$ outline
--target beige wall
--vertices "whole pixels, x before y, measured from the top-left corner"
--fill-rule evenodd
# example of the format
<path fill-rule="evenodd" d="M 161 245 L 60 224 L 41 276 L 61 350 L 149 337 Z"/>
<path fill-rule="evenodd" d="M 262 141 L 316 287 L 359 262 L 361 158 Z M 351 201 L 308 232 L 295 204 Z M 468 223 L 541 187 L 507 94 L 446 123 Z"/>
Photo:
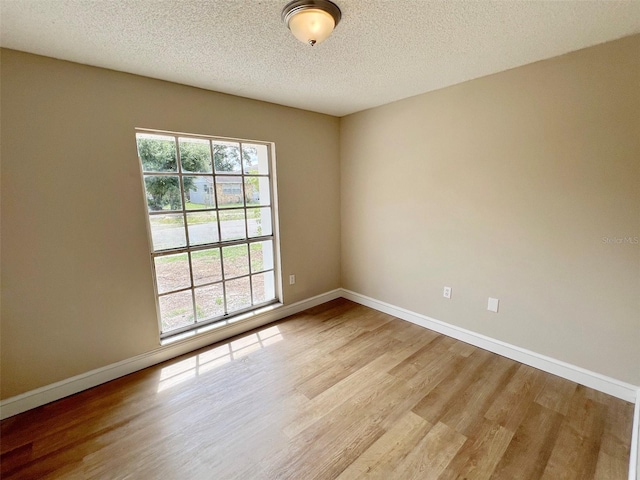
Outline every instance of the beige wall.
<path fill-rule="evenodd" d="M 640 385 L 640 244 L 605 243 L 602 237 L 640 237 L 640 40 L 636 36 L 344 117 L 336 118 L 101 69 L 5 50 L 1 58 L 1 281 L 1 395 L 2 399 L 157 348 L 158 338 L 146 234 L 145 214 L 134 141 L 135 126 L 252 139 L 276 142 L 283 274 L 296 273 L 296 286 L 283 285 L 286 304 L 339 287 L 345 288 L 632 383 Z M 500 314 L 486 312 L 487 296 L 500 298 Z M 442 299 L 443 285 L 454 287 L 452 300 Z"/>
<path fill-rule="evenodd" d="M 640 36 L 635 36 L 347 116 L 341 120 L 341 157 L 342 287 L 640 386 L 640 244 L 606 244 L 602 237 L 640 237 Z M 487 296 L 500 298 L 500 311 L 497 315 L 486 311 Z M 444 285 L 454 287 L 451 301 L 441 297 Z"/>
<path fill-rule="evenodd" d="M 1 398 L 5 398 L 158 348 L 158 334 L 147 239 L 145 213 L 133 128 L 142 127 L 276 142 L 282 262 L 284 274 L 296 273 L 297 282 L 295 286 L 284 285 L 284 302 L 290 303 L 340 287 L 339 186 L 339 122 L 337 118 L 13 51 L 3 50 L 1 60 L 2 251 Z"/>

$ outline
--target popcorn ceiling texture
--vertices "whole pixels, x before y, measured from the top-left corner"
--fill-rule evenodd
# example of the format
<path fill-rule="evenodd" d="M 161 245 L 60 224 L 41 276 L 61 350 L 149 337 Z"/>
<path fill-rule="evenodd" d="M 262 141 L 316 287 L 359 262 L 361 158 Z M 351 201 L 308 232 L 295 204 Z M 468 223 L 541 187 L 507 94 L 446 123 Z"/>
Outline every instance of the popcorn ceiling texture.
<path fill-rule="evenodd" d="M 298 42 L 281 21 L 280 14 L 287 0 L 166 1 L 158 0 L 1 0 L 1 46 L 9 48 L 141 75 L 338 116 L 351 113 L 640 32 L 640 1 L 516 1 L 336 0 L 343 13 L 343 19 L 329 40 L 313 48 Z"/>

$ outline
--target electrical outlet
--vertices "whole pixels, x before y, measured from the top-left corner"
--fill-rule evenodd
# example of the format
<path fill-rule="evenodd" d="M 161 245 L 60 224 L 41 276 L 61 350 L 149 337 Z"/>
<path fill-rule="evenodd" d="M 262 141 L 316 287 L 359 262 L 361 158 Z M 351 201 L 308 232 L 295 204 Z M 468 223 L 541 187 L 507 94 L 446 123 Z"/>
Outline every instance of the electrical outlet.
<path fill-rule="evenodd" d="M 487 309 L 490 311 L 497 313 L 498 311 L 499 303 L 499 299 L 489 297 L 488 300 L 488 304 Z"/>
<path fill-rule="evenodd" d="M 443 297 L 449 299 L 450 299 L 452 294 L 452 288 L 450 287 L 445 286 L 443 292 Z"/>
<path fill-rule="evenodd" d="M 290 274 L 292 275 L 289 275 L 289 283 L 290 285 L 294 285 L 296 283 L 296 279 L 294 274 Z"/>

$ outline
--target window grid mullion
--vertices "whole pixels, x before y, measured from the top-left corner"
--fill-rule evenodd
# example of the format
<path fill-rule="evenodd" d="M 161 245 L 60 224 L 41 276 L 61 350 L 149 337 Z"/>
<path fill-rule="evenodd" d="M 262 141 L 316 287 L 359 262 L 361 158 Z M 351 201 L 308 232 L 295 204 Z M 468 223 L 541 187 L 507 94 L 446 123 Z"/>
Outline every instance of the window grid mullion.
<path fill-rule="evenodd" d="M 217 229 L 218 231 L 218 238 L 219 242 L 222 242 L 221 228 L 220 221 L 220 207 L 218 202 L 217 189 L 217 185 L 215 167 L 215 160 L 213 148 L 213 144 L 212 140 L 209 140 L 209 145 L 211 154 L 212 170 L 213 185 L 215 204 Z"/>
<path fill-rule="evenodd" d="M 222 279 L 223 295 L 224 315 L 228 315 L 227 303 L 226 282 L 224 263 L 224 252 L 222 247 L 220 247 L 220 253 L 221 271 Z"/>
<path fill-rule="evenodd" d="M 189 248 L 191 244 L 189 236 L 189 231 L 187 222 L 186 197 L 184 181 L 184 177 L 182 169 L 181 154 L 179 138 L 178 136 L 174 136 L 176 148 L 178 176 L 180 191 L 182 202 L 182 212 L 184 225 L 186 245 L 189 270 L 190 286 L 190 292 L 192 307 L 192 312 L 194 324 L 197 323 L 197 315 L 193 277 L 192 263 Z"/>
<path fill-rule="evenodd" d="M 210 243 L 206 244 L 198 245 L 191 247 L 179 247 L 174 249 L 153 251 L 150 253 L 154 257 L 158 257 L 193 251 L 198 251 L 228 246 L 239 245 L 249 243 L 258 243 L 260 242 L 274 239 L 273 235 L 269 235 L 265 236 L 255 237 L 248 239 L 230 240 L 230 241 Z"/>
<path fill-rule="evenodd" d="M 143 171 L 143 175 L 146 176 L 152 175 L 159 176 L 174 176 L 178 175 L 178 171 L 173 172 L 157 171 Z"/>
<path fill-rule="evenodd" d="M 159 298 L 165 296 L 172 294 L 181 293 L 192 289 L 205 287 L 224 283 L 223 280 L 218 280 L 216 281 L 203 283 L 196 285 L 192 280 L 192 286 L 180 288 L 160 293 L 156 293 Z M 230 278 L 227 280 L 236 280 L 270 272 L 274 272 L 273 268 L 268 269 L 256 271 L 255 272 L 250 269 L 250 273 Z"/>
<path fill-rule="evenodd" d="M 252 275 L 251 258 L 251 244 L 247 244 L 248 250 L 248 260 L 249 274 L 250 292 L 250 299 L 252 306 L 253 304 L 253 298 L 254 300 L 253 291 L 253 283 L 251 273 Z"/>
<path fill-rule="evenodd" d="M 223 241 L 222 237 L 221 226 L 220 211 L 219 198 L 217 194 L 217 177 L 213 144 L 213 140 L 210 139 L 209 142 L 211 154 L 213 181 L 215 200 L 218 236 L 220 245 Z M 220 255 L 220 264 L 222 280 L 223 300 L 223 314 L 224 316 L 228 315 L 226 284 L 226 281 L 224 271 L 224 255 L 222 246 L 219 247 Z"/>
<path fill-rule="evenodd" d="M 240 149 L 241 179 L 241 188 L 243 204 L 244 215 L 245 223 L 245 234 L 248 241 L 249 238 L 248 219 L 248 215 L 246 197 L 245 184 L 244 161 L 244 154 L 243 143 L 239 141 Z M 253 305 L 253 284 L 251 276 L 249 276 L 250 304 Z M 251 275 L 251 250 L 250 245 L 251 244 L 247 243 L 248 261 L 248 266 L 249 272 Z"/>
<path fill-rule="evenodd" d="M 192 290 L 192 288 L 190 285 L 189 287 L 185 287 L 161 293 L 157 293 L 158 298 L 166 296 L 173 294 L 186 292 L 186 291 Z"/>

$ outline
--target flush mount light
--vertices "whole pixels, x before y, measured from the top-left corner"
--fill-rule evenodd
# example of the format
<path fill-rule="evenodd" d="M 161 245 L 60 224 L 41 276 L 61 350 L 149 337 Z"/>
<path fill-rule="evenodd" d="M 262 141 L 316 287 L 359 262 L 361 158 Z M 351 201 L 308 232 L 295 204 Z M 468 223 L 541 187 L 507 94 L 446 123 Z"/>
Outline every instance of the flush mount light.
<path fill-rule="evenodd" d="M 326 39 L 330 35 L 341 19 L 341 12 L 337 5 L 328 0 L 295 0 L 286 5 L 282 13 L 282 19 L 297 39 L 312 46 L 320 43 Z"/>

